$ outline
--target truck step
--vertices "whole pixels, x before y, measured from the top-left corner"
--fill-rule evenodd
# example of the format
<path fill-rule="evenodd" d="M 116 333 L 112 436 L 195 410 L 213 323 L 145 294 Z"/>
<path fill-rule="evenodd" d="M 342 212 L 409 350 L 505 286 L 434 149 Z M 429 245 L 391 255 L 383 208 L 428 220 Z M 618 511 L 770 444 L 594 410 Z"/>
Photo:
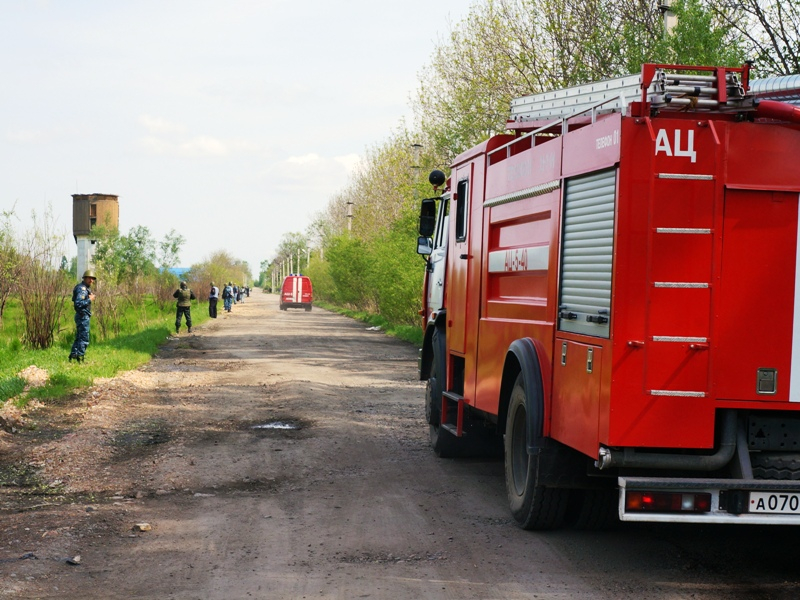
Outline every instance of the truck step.
<path fill-rule="evenodd" d="M 461 395 L 451 391 L 443 391 L 441 427 L 448 431 L 458 438 L 464 436 L 463 425 L 464 406 L 466 399 Z"/>
<path fill-rule="evenodd" d="M 444 423 L 440 425 L 440 428 L 447 431 L 454 436 L 459 437 L 463 437 L 467 434 L 462 431 L 460 435 L 456 426 L 452 424 L 448 423 Z"/>
<path fill-rule="evenodd" d="M 465 398 L 459 394 L 451 391 L 444 391 L 443 396 L 448 400 L 457 403 L 464 402 Z"/>

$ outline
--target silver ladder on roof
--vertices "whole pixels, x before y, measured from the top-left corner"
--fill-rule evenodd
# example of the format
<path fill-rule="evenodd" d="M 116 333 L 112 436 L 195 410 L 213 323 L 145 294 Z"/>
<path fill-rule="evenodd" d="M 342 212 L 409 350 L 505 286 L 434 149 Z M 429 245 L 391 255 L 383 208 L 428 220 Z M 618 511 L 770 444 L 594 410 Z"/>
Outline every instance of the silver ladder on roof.
<path fill-rule="evenodd" d="M 511 101 L 511 120 L 518 123 L 539 122 L 570 117 L 592 110 L 593 114 L 618 111 L 625 114 L 629 104 L 642 98 L 642 74 L 636 74 L 518 98 Z M 726 108 L 743 109 L 746 97 L 736 72 L 726 72 L 727 102 L 723 105 L 718 101 L 717 78 L 712 75 L 700 75 L 668 72 L 664 69 L 657 69 L 647 91 L 647 100 L 656 108 L 720 110 Z"/>

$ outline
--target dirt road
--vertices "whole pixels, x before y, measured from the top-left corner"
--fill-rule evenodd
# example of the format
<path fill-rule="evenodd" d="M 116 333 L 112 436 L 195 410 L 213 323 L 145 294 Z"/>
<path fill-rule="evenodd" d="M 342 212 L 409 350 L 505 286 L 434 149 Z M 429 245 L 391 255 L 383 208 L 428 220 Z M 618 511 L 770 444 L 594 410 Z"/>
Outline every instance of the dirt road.
<path fill-rule="evenodd" d="M 275 296 L 257 294 L 210 324 L 172 340 L 147 367 L 98 384 L 68 402 L 38 411 L 29 422 L 37 428 L 0 438 L 0 598 L 139 599 L 339 598 L 440 599 L 797 598 L 800 592 L 795 529 L 626 525 L 613 532 L 591 533 L 566 530 L 543 534 L 520 531 L 511 523 L 506 507 L 501 460 L 439 460 L 429 451 L 414 348 L 323 310 L 279 312 Z"/>

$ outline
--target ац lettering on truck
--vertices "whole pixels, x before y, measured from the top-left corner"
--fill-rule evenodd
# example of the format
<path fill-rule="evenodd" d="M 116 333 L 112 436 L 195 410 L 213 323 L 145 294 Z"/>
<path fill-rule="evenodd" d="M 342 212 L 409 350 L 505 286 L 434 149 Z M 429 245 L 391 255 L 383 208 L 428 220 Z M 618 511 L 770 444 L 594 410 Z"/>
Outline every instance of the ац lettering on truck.
<path fill-rule="evenodd" d="M 508 498 L 513 517 L 522 528 L 602 527 L 618 520 L 800 524 L 800 295 L 798 228 L 800 109 L 775 101 L 759 101 L 748 94 L 749 67 L 733 68 L 644 65 L 641 75 L 607 81 L 600 94 L 586 86 L 514 100 L 507 134 L 495 136 L 455 158 L 448 177 L 436 170 L 430 180 L 443 195 L 422 201 L 418 252 L 427 258 L 422 312 L 425 338 L 420 361 L 432 447 L 443 458 L 503 450 Z"/>

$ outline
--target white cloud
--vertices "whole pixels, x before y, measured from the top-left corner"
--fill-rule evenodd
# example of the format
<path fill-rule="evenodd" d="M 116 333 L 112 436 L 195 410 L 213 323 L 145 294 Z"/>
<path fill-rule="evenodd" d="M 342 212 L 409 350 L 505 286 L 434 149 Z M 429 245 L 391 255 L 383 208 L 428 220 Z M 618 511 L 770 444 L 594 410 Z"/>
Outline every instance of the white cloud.
<path fill-rule="evenodd" d="M 185 128 L 183 125 L 171 122 L 165 119 L 148 115 L 142 115 L 138 118 L 140 124 L 144 126 L 150 134 L 160 134 L 183 133 L 185 132 Z"/>
<path fill-rule="evenodd" d="M 19 130 L 6 133 L 6 140 L 13 143 L 30 144 L 40 143 L 46 139 L 46 135 L 42 131 L 34 130 Z"/>
<path fill-rule="evenodd" d="M 357 169 L 359 165 L 362 161 L 363 157 L 354 153 L 343 155 L 344 156 L 335 157 L 333 160 L 343 165 L 349 174 L 353 173 Z"/>
<path fill-rule="evenodd" d="M 296 198 L 305 198 L 306 206 L 313 206 L 316 211 L 324 206 L 328 199 L 346 184 L 348 176 L 359 160 L 358 155 L 353 154 L 334 157 L 325 157 L 315 153 L 310 153 L 305 155 L 291 156 L 270 165 L 262 175 L 262 178 L 273 192 L 279 194 L 288 194 Z M 316 199 L 309 204 L 310 197 Z"/>
<path fill-rule="evenodd" d="M 154 136 L 147 136 L 140 139 L 140 146 L 147 152 L 151 154 L 184 158 L 225 157 L 241 153 L 258 151 L 258 146 L 246 140 L 231 139 L 227 140 L 205 135 L 200 135 L 188 139 L 180 140 L 172 140 Z"/>

